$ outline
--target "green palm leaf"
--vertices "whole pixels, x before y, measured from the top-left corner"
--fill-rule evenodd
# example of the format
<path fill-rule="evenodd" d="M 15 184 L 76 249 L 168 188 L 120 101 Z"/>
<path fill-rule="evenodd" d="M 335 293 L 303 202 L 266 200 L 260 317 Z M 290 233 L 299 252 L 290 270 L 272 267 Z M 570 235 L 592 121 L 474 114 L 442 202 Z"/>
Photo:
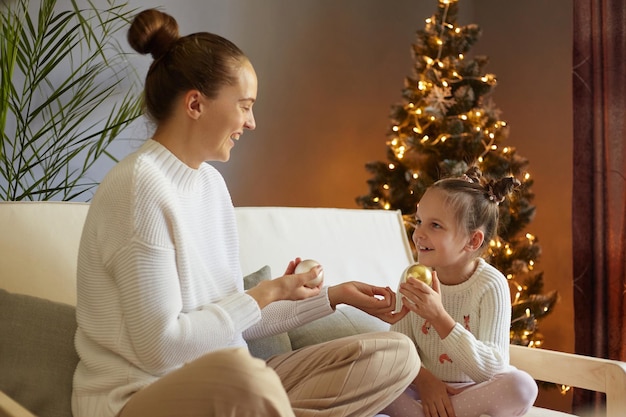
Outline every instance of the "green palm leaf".
<path fill-rule="evenodd" d="M 38 0 L 37 14 L 29 13 L 30 0 L 0 0 L 0 126 L 2 133 L 0 140 L 0 200 L 63 200 L 88 199 L 91 192 L 98 184 L 85 176 L 99 158 L 115 159 L 107 149 L 114 139 L 133 121 L 142 114 L 137 85 L 138 78 L 125 59 L 125 55 L 115 36 L 118 32 L 127 28 L 134 11 L 128 9 L 126 3 L 117 4 L 115 0 L 109 0 L 106 7 L 99 9 L 90 1 L 80 3 L 88 6 L 79 6 L 76 0 L 71 0 L 71 9 L 59 11 L 55 0 Z"/>

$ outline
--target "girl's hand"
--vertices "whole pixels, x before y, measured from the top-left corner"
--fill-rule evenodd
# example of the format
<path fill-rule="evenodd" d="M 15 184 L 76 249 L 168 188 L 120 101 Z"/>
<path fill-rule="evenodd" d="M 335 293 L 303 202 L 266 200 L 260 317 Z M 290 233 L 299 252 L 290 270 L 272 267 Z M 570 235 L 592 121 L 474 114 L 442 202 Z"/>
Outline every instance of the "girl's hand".
<path fill-rule="evenodd" d="M 457 390 L 449 386 L 437 378 L 429 371 L 422 367 L 417 377 L 414 382 L 416 389 L 420 395 L 423 410 L 426 417 L 455 417 L 456 415 L 451 401 L 449 396 L 455 394 Z"/>
<path fill-rule="evenodd" d="M 416 279 L 412 278 L 400 285 L 400 293 L 404 296 L 403 305 L 429 322 L 433 325 L 442 339 L 446 337 L 455 325 L 455 321 L 445 310 L 441 301 L 440 286 L 436 271 L 433 271 L 432 288 L 426 284 Z"/>
<path fill-rule="evenodd" d="M 294 274 L 296 265 L 301 261 L 299 257 L 294 260 L 290 261 L 283 276 L 270 280 L 262 281 L 256 286 L 246 291 L 246 293 L 254 298 L 261 309 L 272 302 L 282 300 L 296 300 L 305 299 L 319 294 L 323 285 L 323 281 L 314 287 L 307 287 L 306 284 L 317 277 L 322 271 L 322 267 L 318 265 L 307 272 L 299 274 Z"/>
<path fill-rule="evenodd" d="M 329 288 L 328 291 L 329 300 L 333 309 L 339 304 L 347 304 L 359 309 L 390 324 L 397 322 L 409 312 L 408 308 L 403 307 L 401 311 L 397 313 L 393 313 L 396 301 L 396 294 L 388 287 L 379 287 L 356 281 L 350 281 Z"/>

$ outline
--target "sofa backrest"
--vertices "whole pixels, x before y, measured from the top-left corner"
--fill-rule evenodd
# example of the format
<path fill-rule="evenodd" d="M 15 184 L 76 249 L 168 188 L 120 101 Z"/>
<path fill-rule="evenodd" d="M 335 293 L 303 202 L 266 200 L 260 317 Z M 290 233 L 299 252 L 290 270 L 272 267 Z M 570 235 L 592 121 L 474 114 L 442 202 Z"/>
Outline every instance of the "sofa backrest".
<path fill-rule="evenodd" d="M 296 257 L 315 259 L 324 266 L 326 284 L 334 284 L 350 280 L 358 280 L 395 289 L 402 271 L 413 259 L 399 212 L 379 210 L 283 207 L 237 207 L 236 212 L 240 238 L 240 257 L 244 276 L 266 265 L 271 267 L 272 278 L 282 275 L 288 262 Z M 10 292 L 30 295 L 75 305 L 75 281 L 77 253 L 83 224 L 89 207 L 88 203 L 52 202 L 0 202 L 0 287 Z"/>
<path fill-rule="evenodd" d="M 282 275 L 289 261 L 297 257 L 314 259 L 323 265 L 325 283 L 331 285 L 346 281 L 356 280 L 396 289 L 402 272 L 412 261 L 411 251 L 400 213 L 396 211 L 332 208 L 266 207 L 238 207 L 236 212 L 240 238 L 241 265 L 244 275 L 257 270 L 264 265 L 270 265 L 273 278 Z"/>
<path fill-rule="evenodd" d="M 76 295 L 75 277 L 78 248 L 83 225 L 89 207 L 87 203 L 51 202 L 0 202 L 0 287 L 10 292 L 35 296 L 59 302 L 75 305 Z"/>

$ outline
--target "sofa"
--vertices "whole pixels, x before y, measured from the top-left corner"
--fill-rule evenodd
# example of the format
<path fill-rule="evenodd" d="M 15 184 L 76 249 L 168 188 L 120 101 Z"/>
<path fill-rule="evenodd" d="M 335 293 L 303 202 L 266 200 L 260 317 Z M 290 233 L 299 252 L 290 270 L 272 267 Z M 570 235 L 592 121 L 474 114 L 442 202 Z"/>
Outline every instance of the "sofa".
<path fill-rule="evenodd" d="M 71 417 L 70 396 L 73 370 L 78 359 L 73 345 L 76 259 L 82 226 L 89 206 L 85 203 L 51 202 L 0 202 L 0 374 L 0 417 Z M 281 275 L 288 261 L 296 257 L 313 258 L 324 265 L 326 284 L 331 285 L 347 280 L 359 280 L 396 289 L 402 270 L 413 261 L 411 252 L 400 214 L 395 211 L 323 208 L 275 207 L 237 207 L 236 212 L 240 238 L 241 265 L 247 287 L 261 280 Z M 540 349 L 510 346 L 511 364 L 527 371 L 536 379 L 606 393 L 607 407 L 601 414 L 610 417 L 626 417 L 626 363 Z M 289 332 L 250 342 L 250 350 L 256 356 L 265 358 L 276 353 L 359 332 L 388 329 L 388 325 L 351 307 L 341 305 L 335 313 Z M 562 412 L 535 407 L 526 416 L 539 417 L 571 416 Z"/>

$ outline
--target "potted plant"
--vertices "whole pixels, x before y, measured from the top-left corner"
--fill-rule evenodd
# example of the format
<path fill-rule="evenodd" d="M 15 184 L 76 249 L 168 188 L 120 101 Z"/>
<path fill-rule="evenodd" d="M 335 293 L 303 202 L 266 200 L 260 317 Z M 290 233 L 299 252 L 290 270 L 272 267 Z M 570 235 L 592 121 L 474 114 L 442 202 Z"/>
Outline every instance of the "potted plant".
<path fill-rule="evenodd" d="M 39 5 L 31 5 L 29 0 L 0 0 L 0 132 L 0 200 L 87 200 L 97 183 L 86 175 L 89 170 L 100 157 L 116 159 L 106 150 L 116 136 L 142 113 L 137 89 L 137 78 L 115 36 L 130 23 L 133 11 L 113 0 L 102 0 L 103 8 L 96 7 L 92 1 L 81 1 L 85 6 L 79 6 L 76 0 L 66 0 L 62 8 L 55 0 L 37 0 Z"/>

